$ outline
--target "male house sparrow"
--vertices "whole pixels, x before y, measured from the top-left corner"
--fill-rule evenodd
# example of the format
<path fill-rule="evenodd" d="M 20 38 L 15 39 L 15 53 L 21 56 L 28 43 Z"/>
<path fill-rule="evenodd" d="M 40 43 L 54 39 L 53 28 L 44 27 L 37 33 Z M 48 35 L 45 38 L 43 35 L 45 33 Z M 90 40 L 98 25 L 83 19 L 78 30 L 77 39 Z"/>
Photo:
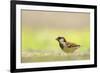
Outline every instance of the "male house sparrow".
<path fill-rule="evenodd" d="M 56 39 L 59 43 L 60 48 L 66 53 L 73 53 L 74 51 L 80 47 L 81 46 L 73 43 L 71 43 L 67 41 L 66 40 L 64 37 L 57 37 Z"/>

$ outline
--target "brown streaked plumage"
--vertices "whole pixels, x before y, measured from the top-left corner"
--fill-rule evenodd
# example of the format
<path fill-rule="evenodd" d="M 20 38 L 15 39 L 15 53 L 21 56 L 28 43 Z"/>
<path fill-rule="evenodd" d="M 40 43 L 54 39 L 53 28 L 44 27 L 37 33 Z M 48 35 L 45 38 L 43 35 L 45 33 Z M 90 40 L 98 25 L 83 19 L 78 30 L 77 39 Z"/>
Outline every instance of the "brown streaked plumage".
<path fill-rule="evenodd" d="M 59 43 L 60 48 L 65 52 L 68 53 L 72 53 L 77 49 L 81 46 L 74 43 L 71 43 L 67 41 L 66 40 L 64 37 L 57 37 L 56 39 Z"/>

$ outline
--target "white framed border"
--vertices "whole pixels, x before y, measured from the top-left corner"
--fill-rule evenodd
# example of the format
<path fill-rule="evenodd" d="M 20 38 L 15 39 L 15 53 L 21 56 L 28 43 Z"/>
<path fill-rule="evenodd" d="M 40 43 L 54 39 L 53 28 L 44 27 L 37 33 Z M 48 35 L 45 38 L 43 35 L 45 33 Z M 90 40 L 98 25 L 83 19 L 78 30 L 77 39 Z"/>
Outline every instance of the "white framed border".
<path fill-rule="evenodd" d="M 17 4 L 16 7 L 16 69 L 32 68 L 49 67 L 62 66 L 68 66 L 79 65 L 94 64 L 94 9 L 79 8 L 64 7 L 58 7 L 44 6 L 29 5 L 22 5 L 18 4 L 20 5 Z M 34 63 L 21 63 L 21 36 L 20 38 L 21 31 L 20 33 L 21 29 L 21 9 L 34 10 L 39 10 L 54 11 L 59 11 L 74 12 L 84 12 L 88 13 L 86 12 L 90 13 L 90 60 L 75 61 L 69 61 L 65 62 L 67 61 L 55 62 L 48 62 Z"/>

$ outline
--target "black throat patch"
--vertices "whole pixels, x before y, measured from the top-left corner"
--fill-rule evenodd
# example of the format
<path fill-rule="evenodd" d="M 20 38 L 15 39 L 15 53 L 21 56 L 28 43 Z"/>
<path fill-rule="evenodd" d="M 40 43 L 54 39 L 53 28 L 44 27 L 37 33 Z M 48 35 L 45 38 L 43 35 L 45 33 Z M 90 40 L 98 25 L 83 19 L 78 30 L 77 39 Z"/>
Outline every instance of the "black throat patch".
<path fill-rule="evenodd" d="M 60 43 L 59 44 L 62 50 L 64 47 L 64 45 Z"/>

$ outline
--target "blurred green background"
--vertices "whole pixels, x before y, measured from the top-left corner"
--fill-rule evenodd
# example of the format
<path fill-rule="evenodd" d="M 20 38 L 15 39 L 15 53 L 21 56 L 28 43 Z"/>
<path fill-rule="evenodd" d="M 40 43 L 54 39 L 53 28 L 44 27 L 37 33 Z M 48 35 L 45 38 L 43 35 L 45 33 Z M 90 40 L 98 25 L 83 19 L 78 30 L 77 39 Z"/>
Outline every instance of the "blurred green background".
<path fill-rule="evenodd" d="M 37 31 L 33 31 L 29 29 L 27 30 L 28 29 L 22 31 L 22 49 L 23 47 L 25 51 L 26 49 L 26 51 L 31 49 L 42 50 L 40 49 L 44 50 L 42 49 L 47 50 L 60 50 L 58 49 L 59 47 L 58 42 L 56 40 L 57 37 L 60 36 L 64 36 L 66 39 L 67 40 L 71 42 L 79 44 L 83 47 L 83 46 L 87 48 L 89 48 L 90 44 L 89 38 L 90 36 L 89 35 L 89 31 L 84 30 L 86 31 L 77 31 L 73 30 L 75 31 L 71 31 L 65 30 L 67 31 L 53 30 L 49 31 L 51 30 L 47 31 L 49 30 L 45 31 L 47 30 L 42 30 L 35 32 Z M 81 49 L 79 49 L 83 51 L 85 48 Z"/>
<path fill-rule="evenodd" d="M 30 62 L 39 62 L 52 61 L 56 61 L 73 60 L 84 60 L 89 59 L 90 55 L 90 22 L 89 13 L 81 13 L 63 12 L 58 12 L 40 11 L 34 11 L 22 10 L 22 61 L 23 63 Z M 81 47 L 77 50 L 79 51 L 70 55 L 64 53 L 59 46 L 59 44 L 56 40 L 56 39 L 58 36 L 62 36 L 66 38 L 67 41 L 81 45 Z"/>

